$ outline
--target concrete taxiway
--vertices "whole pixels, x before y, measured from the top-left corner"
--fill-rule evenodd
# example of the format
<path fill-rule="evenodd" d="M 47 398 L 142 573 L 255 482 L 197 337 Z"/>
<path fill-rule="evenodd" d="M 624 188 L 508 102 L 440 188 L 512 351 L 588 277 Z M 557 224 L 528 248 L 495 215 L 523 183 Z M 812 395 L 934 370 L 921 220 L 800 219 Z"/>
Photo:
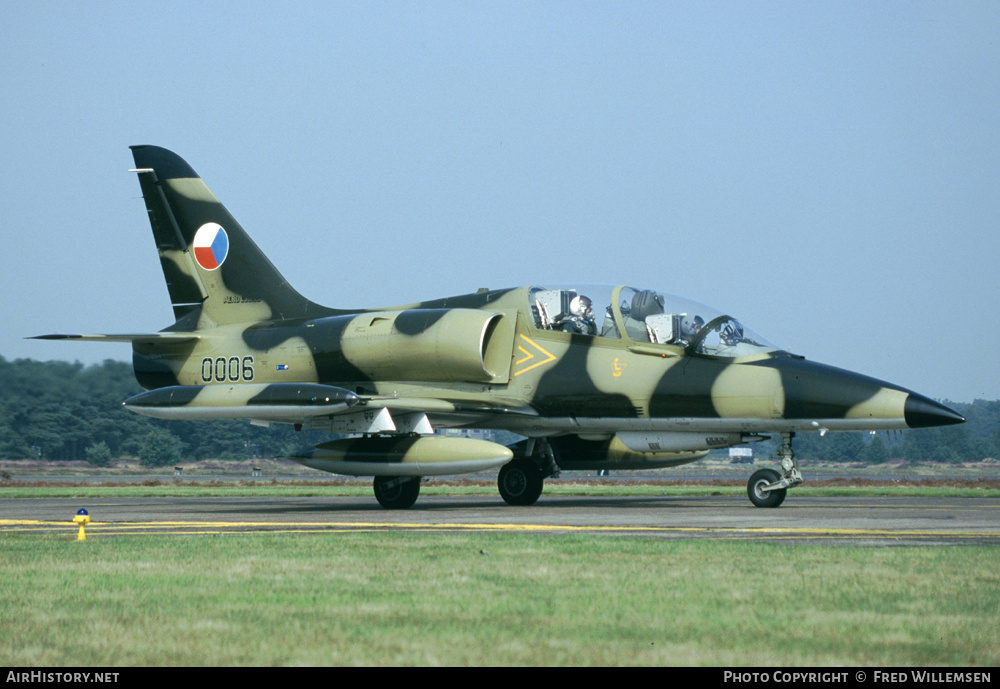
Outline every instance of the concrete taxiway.
<path fill-rule="evenodd" d="M 413 509 L 401 511 L 383 510 L 372 497 L 159 497 L 70 499 L 60 498 L 11 498 L 0 500 L 0 533 L 77 534 L 72 518 L 81 507 L 87 509 L 92 521 L 87 527 L 87 538 L 104 538 L 137 533 L 180 534 L 231 534 L 251 532 L 330 533 L 345 531 L 403 531 L 437 533 L 464 531 L 518 532 L 545 535 L 576 533 L 603 537 L 632 536 L 678 539 L 722 539 L 881 546 L 942 544 L 959 545 L 1000 544 L 1000 498 L 848 497 L 814 497 L 791 494 L 779 509 L 757 509 L 745 497 L 543 496 L 535 506 L 525 508 L 506 506 L 499 497 L 476 495 L 422 495 Z"/>

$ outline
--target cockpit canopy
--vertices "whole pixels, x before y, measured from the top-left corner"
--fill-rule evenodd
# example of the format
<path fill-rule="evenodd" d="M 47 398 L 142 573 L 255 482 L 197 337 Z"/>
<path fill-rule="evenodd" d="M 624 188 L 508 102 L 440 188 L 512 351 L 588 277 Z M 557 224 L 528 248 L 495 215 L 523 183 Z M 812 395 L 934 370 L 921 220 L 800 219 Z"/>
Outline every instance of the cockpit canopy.
<path fill-rule="evenodd" d="M 575 286 L 533 287 L 529 289 L 529 308 L 535 327 L 598 337 L 630 340 L 637 343 L 665 344 L 684 348 L 687 352 L 730 358 L 759 355 L 779 350 L 776 346 L 744 326 L 734 318 L 697 302 L 661 292 L 624 286 L 581 285 Z"/>

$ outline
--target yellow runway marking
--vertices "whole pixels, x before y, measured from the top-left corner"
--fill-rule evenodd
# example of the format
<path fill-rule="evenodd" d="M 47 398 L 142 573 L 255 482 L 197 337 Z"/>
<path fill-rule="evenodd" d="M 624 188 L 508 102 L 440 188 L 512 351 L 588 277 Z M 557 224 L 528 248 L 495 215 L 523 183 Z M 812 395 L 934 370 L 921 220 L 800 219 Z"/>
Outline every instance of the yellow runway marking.
<path fill-rule="evenodd" d="M 267 522 L 158 521 L 154 522 L 91 522 L 88 526 L 88 536 L 117 535 L 156 532 L 171 532 L 188 535 L 256 532 L 261 533 L 299 533 L 401 530 L 436 532 L 478 531 L 551 533 L 566 532 L 621 534 L 712 534 L 724 537 L 807 538 L 821 539 L 838 538 L 975 538 L 1000 539 L 1000 532 L 988 531 L 902 530 L 842 528 L 756 527 L 651 526 L 593 526 L 490 523 L 353 522 Z M 0 520 L 0 532 L 62 532 L 75 534 L 76 525 L 71 522 L 31 520 Z"/>

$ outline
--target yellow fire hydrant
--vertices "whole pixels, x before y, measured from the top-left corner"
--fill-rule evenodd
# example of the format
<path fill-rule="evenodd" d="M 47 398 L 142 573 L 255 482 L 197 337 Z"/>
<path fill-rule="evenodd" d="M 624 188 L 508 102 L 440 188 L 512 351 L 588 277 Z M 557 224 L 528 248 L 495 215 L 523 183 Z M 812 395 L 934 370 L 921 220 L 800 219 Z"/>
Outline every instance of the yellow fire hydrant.
<path fill-rule="evenodd" d="M 79 530 L 77 538 L 78 541 L 86 540 L 84 525 L 90 522 L 89 514 L 85 508 L 81 508 L 73 519 L 73 522 L 79 524 Z"/>

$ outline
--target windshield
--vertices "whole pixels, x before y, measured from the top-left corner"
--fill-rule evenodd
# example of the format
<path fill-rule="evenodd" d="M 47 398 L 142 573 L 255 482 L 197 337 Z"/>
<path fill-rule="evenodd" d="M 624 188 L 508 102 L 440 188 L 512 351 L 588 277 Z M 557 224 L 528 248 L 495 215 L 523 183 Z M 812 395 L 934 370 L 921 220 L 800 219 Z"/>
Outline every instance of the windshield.
<path fill-rule="evenodd" d="M 731 316 L 697 302 L 654 290 L 606 286 L 580 285 L 574 286 L 532 287 L 529 291 L 530 310 L 536 328 L 618 339 L 624 338 L 639 343 L 665 344 L 683 347 L 692 352 L 725 357 L 744 357 L 776 351 L 777 347 Z"/>

